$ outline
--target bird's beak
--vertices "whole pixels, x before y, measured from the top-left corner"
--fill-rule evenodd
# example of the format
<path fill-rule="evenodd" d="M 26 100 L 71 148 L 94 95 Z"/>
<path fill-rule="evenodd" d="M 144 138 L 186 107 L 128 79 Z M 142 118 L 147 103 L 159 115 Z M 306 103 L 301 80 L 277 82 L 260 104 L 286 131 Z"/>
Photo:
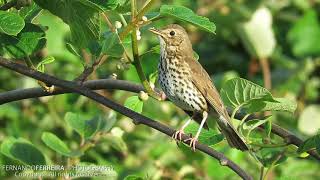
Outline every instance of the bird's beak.
<path fill-rule="evenodd" d="M 151 31 L 153 33 L 162 37 L 163 36 L 160 30 L 154 28 L 150 28 L 149 31 Z"/>

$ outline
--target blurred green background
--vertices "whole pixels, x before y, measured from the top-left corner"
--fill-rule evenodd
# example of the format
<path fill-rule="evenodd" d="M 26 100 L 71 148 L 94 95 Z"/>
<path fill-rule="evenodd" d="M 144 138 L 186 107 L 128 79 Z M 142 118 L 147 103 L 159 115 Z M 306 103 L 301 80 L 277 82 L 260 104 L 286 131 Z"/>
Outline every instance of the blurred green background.
<path fill-rule="evenodd" d="M 266 58 L 270 65 L 272 87 L 271 91 L 274 97 L 285 97 L 297 102 L 298 108 L 294 114 L 284 113 L 273 113 L 273 122 L 291 131 L 299 137 L 305 139 L 318 133 L 320 126 L 320 25 L 319 21 L 320 13 L 320 0 L 271 0 L 267 1 L 235 0 L 209 0 L 187 1 L 182 0 L 157 2 L 150 12 L 158 12 L 161 4 L 171 4 L 182 5 L 191 9 L 197 14 L 209 18 L 217 27 L 215 35 L 201 30 L 192 25 L 175 21 L 169 18 L 165 18 L 140 29 L 139 52 L 142 54 L 158 44 L 158 39 L 148 31 L 149 26 L 162 27 L 171 23 L 178 23 L 186 28 L 193 45 L 194 50 L 198 53 L 200 62 L 212 77 L 218 89 L 229 79 L 236 77 L 242 77 L 254 82 L 263 86 L 263 74 L 259 61 Z M 66 158 L 47 147 L 41 140 L 42 133 L 46 131 L 53 133 L 61 139 L 72 149 L 77 149 L 81 138 L 65 121 L 66 112 L 78 113 L 81 117 L 89 119 L 97 116 L 102 118 L 111 127 L 106 136 L 99 141 L 95 147 L 89 149 L 81 158 L 81 162 L 88 162 L 101 165 L 112 165 L 116 173 L 113 179 L 122 179 L 129 175 L 136 175 L 144 178 L 159 179 L 240 179 L 230 170 L 220 165 L 218 161 L 200 152 L 193 152 L 183 145 L 177 146 L 175 142 L 166 136 L 148 127 L 141 125 L 135 126 L 130 119 L 101 106 L 86 98 L 75 94 L 24 100 L 5 104 L 0 106 L 0 143 L 9 137 L 22 137 L 30 141 L 45 154 L 47 161 L 53 164 L 66 164 Z M 33 22 L 47 27 L 46 35 L 47 41 L 46 48 L 38 52 L 43 56 L 51 55 L 56 58 L 55 62 L 46 66 L 46 72 L 63 79 L 70 80 L 75 78 L 82 72 L 84 61 L 67 50 L 66 45 L 70 38 L 70 29 L 62 20 L 46 11 L 42 11 Z M 319 162 L 311 158 L 289 157 L 270 171 L 267 179 L 320 179 Z M 180 127 L 188 117 L 184 112 L 169 102 L 158 102 L 150 98 L 144 103 L 142 114 L 175 128 Z M 139 83 L 139 79 L 133 66 L 125 64 L 120 58 L 108 58 L 88 79 L 96 79 L 107 78 L 114 73 L 121 79 Z M 231 149 L 224 141 L 212 147 L 223 153 L 238 164 L 258 180 L 260 168 L 258 163 L 246 153 Z M 0 92 L 22 88 L 37 87 L 37 81 L 2 68 L 0 72 Z M 148 76 L 156 70 L 159 57 L 158 53 L 146 53 L 141 59 L 144 71 Z M 134 93 L 120 91 L 99 91 L 104 95 L 121 104 Z M 12 164 L 17 163 L 0 153 L 0 164 Z M 108 14 L 113 23 L 120 20 L 116 13 L 109 10 Z M 13 177 L 11 173 L 0 169 L 0 176 L 7 177 Z M 145 1 L 138 1 L 139 8 Z M 251 27 L 247 28 L 247 22 L 251 23 Z M 125 19 L 129 20 L 129 16 L 124 14 Z M 256 20 L 252 19 L 253 15 L 257 15 Z M 255 14 L 261 10 L 259 15 Z"/>

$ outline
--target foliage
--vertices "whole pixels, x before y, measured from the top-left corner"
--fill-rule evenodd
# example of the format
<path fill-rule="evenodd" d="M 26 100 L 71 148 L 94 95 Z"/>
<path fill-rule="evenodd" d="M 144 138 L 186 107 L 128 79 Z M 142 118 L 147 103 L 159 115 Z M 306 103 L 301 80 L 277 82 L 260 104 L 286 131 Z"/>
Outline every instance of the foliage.
<path fill-rule="evenodd" d="M 178 129 L 188 117 L 185 113 L 168 101 L 158 101 L 151 86 L 156 85 L 157 67 L 160 50 L 158 39 L 147 31 L 151 27 L 160 28 L 171 23 L 177 23 L 186 28 L 193 45 L 195 59 L 199 61 L 212 77 L 224 103 L 231 111 L 232 122 L 251 148 L 250 152 L 240 152 L 230 148 L 214 123 L 215 116 L 208 119 L 209 130 L 202 130 L 199 138 L 200 142 L 223 153 L 256 179 L 264 176 L 265 179 L 294 178 L 298 175 L 307 179 L 320 179 L 319 163 L 308 155 L 308 150 L 314 150 L 320 154 L 319 90 L 320 86 L 319 70 L 320 66 L 319 49 L 320 36 L 319 15 L 320 2 L 295 0 L 275 1 L 248 0 L 240 1 L 227 0 L 223 1 L 179 1 L 91 0 L 35 0 L 31 3 L 23 3 L 9 9 L 0 10 L 0 55 L 28 65 L 32 69 L 50 74 L 66 80 L 76 79 L 84 69 L 94 69 L 88 79 L 101 79 L 110 76 L 141 83 L 147 91 L 139 94 L 121 91 L 101 91 L 103 95 L 130 109 Z M 134 125 L 131 120 L 79 95 L 69 94 L 67 95 L 51 96 L 8 103 L 0 106 L 0 164 L 31 165 L 60 165 L 71 167 L 77 165 L 96 165 L 112 167 L 107 173 L 108 179 L 239 179 L 232 171 L 207 155 L 191 151 L 189 147 L 181 144 L 177 146 L 170 139 L 148 127 Z M 0 72 L 0 86 L 1 92 L 15 89 L 41 86 L 45 88 L 49 85 L 29 79 L 3 69 Z M 297 136 L 306 139 L 300 147 L 287 144 L 287 140 L 276 136 L 272 131 L 272 122 L 293 132 Z M 193 121 L 184 131 L 188 134 L 195 134 L 200 126 Z M 271 90 L 264 86 L 266 68 L 270 71 Z M 14 179 L 14 172 L 1 168 L 0 175 Z M 245 114 L 243 118 L 237 120 L 237 113 Z M 262 64 L 262 60 L 267 61 L 270 66 L 266 67 Z M 255 119 L 246 120 L 250 115 L 255 115 Z M 7 3 L 0 0 L 0 6 Z"/>

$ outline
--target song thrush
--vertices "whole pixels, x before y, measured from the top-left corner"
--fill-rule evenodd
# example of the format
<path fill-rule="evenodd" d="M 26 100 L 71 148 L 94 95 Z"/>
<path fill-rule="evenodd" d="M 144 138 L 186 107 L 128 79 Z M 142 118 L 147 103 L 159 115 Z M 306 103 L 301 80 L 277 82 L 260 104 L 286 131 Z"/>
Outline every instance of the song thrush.
<path fill-rule="evenodd" d="M 209 76 L 198 61 L 194 58 L 192 45 L 186 32 L 185 29 L 178 25 L 172 24 L 160 30 L 153 28 L 149 30 L 158 36 L 160 41 L 160 61 L 158 66 L 159 76 L 159 83 L 166 96 L 176 105 L 184 110 L 191 117 L 173 136 L 174 139 L 181 141 L 181 134 L 183 134 L 186 127 L 191 121 L 192 118 L 200 124 L 200 126 L 195 136 L 186 140 L 190 140 L 190 146 L 195 151 L 195 146 L 201 131 L 202 127 L 208 128 L 206 121 L 208 116 L 208 113 L 214 109 L 219 115 L 217 122 L 219 128 L 226 138 L 230 146 L 243 151 L 248 149 L 246 144 L 236 131 L 232 124 L 226 109 L 218 93 Z"/>

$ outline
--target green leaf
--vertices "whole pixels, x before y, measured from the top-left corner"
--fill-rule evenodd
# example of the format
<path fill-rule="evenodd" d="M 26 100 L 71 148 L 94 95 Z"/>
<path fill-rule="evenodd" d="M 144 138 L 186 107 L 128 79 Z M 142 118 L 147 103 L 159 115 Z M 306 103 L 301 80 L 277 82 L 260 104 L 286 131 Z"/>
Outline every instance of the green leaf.
<path fill-rule="evenodd" d="M 120 44 L 120 40 L 117 34 L 112 32 L 109 32 L 104 35 L 105 38 L 102 43 L 102 52 L 108 55 L 108 56 L 115 57 L 122 57 L 124 50 L 123 46 Z"/>
<path fill-rule="evenodd" d="M 216 28 L 215 24 L 208 19 L 208 18 L 196 15 L 192 10 L 187 8 L 183 6 L 175 5 L 162 5 L 160 9 L 160 15 L 162 16 L 166 16 L 174 18 L 178 20 L 190 23 L 206 31 L 213 33 L 215 33 Z"/>
<path fill-rule="evenodd" d="M 110 112 L 109 110 L 109 113 L 106 119 L 107 120 L 102 120 L 101 123 L 99 131 L 100 130 L 104 130 L 102 131 L 108 132 L 114 125 L 117 120 L 117 114 L 116 112 L 111 110 Z"/>
<path fill-rule="evenodd" d="M 41 137 L 42 141 L 49 147 L 53 150 L 63 155 L 68 157 L 72 156 L 72 152 L 71 151 L 65 143 L 59 138 L 55 135 L 49 132 L 44 132 Z"/>
<path fill-rule="evenodd" d="M 45 68 L 45 64 L 49 64 L 55 61 L 55 58 L 53 56 L 49 56 L 47 57 L 39 63 L 38 64 L 36 68 L 38 71 L 43 72 L 44 72 Z"/>
<path fill-rule="evenodd" d="M 24 19 L 19 16 L 18 14 L 11 12 L 4 11 L 0 11 L 0 33 L 4 33 L 8 35 L 16 35 L 24 28 L 25 24 Z"/>
<path fill-rule="evenodd" d="M 309 138 L 303 142 L 303 144 L 299 146 L 298 150 L 296 151 L 300 154 L 304 152 L 306 152 L 312 149 L 315 149 L 316 148 L 319 153 L 320 149 L 319 145 L 320 141 L 320 134 L 318 134 L 314 136 Z"/>
<path fill-rule="evenodd" d="M 155 84 L 157 79 L 158 79 L 158 70 L 156 70 L 156 71 L 150 74 L 149 77 L 149 82 Z"/>
<path fill-rule="evenodd" d="M 278 102 L 273 99 L 273 98 L 270 92 L 266 89 L 254 83 L 244 79 L 240 78 L 233 78 L 235 79 L 228 80 L 223 86 L 220 93 L 222 99 L 224 103 L 228 106 L 235 108 L 239 108 L 243 106 L 252 107 L 248 109 L 250 110 L 254 109 L 251 103 L 257 103 L 257 101 L 264 102 Z"/>
<path fill-rule="evenodd" d="M 8 138 L 2 142 L 1 147 L 1 153 L 8 157 L 12 159 L 14 159 L 24 164 L 31 165 L 45 165 L 46 163 L 45 158 L 41 151 L 35 147 L 32 143 L 22 138 L 17 139 L 12 137 Z"/>
<path fill-rule="evenodd" d="M 66 43 L 66 47 L 68 51 L 72 53 L 74 55 L 80 58 L 81 56 L 79 52 L 72 44 L 68 43 Z"/>
<path fill-rule="evenodd" d="M 49 10 L 53 14 L 59 17 L 66 23 L 70 26 L 71 36 L 73 44 L 80 48 L 84 48 L 88 46 L 90 42 L 98 40 L 100 37 L 100 29 L 99 12 L 103 10 L 94 3 L 87 0 L 71 0 L 73 1 L 67 0 L 34 0 L 41 8 Z"/>
<path fill-rule="evenodd" d="M 141 113 L 143 108 L 143 101 L 140 100 L 138 96 L 132 96 L 127 99 L 126 100 L 124 104 L 124 106 L 138 113 Z"/>
<path fill-rule="evenodd" d="M 287 37 L 288 40 L 292 46 L 292 50 L 295 55 L 301 57 L 309 56 L 312 55 L 316 55 L 314 56 L 320 55 L 320 48 L 319 44 L 320 40 L 320 25 L 318 20 L 317 13 L 315 10 L 309 10 L 305 12 L 304 16 L 298 19 L 290 30 Z"/>
<path fill-rule="evenodd" d="M 220 142 L 224 139 L 224 136 L 216 131 L 212 129 L 207 130 L 203 129 L 202 130 L 199 136 L 199 142 L 200 142 L 209 146 L 212 146 Z M 188 134 L 190 133 L 194 135 L 196 134 L 199 128 L 199 125 L 197 123 L 191 122 L 185 129 L 185 133 Z"/>
<path fill-rule="evenodd" d="M 287 156 L 283 156 L 283 148 L 267 148 L 260 150 L 257 154 L 257 156 L 258 160 L 262 163 L 264 167 L 271 167 L 271 166 L 279 164 L 285 162 L 287 158 Z M 279 156 L 281 156 L 280 158 L 279 160 Z"/>
<path fill-rule="evenodd" d="M 248 106 L 247 104 L 246 109 L 248 113 L 258 112 L 265 111 L 281 111 L 293 113 L 296 110 L 297 106 L 296 102 L 285 98 L 274 98 L 275 101 L 278 101 L 276 102 L 264 101 L 258 100 L 252 101 Z"/>
<path fill-rule="evenodd" d="M 39 26 L 29 23 L 27 23 L 24 28 L 16 37 L 3 34 L 0 34 L 0 38 L 2 42 L 0 46 L 5 49 L 8 53 L 17 58 L 20 58 L 25 57 L 31 55 L 36 52 L 43 48 L 46 44 L 45 33 Z"/>
<path fill-rule="evenodd" d="M 83 117 L 78 114 L 73 113 L 71 112 L 67 112 L 65 116 L 65 119 L 70 126 L 82 137 L 86 138 L 90 138 L 91 136 L 95 134 L 100 127 L 101 121 L 101 117 L 95 117 L 89 120 L 84 119 Z"/>
<path fill-rule="evenodd" d="M 269 139 L 271 135 L 272 126 L 272 124 L 271 120 L 269 120 L 264 124 L 264 128 L 267 136 Z"/>
<path fill-rule="evenodd" d="M 199 55 L 194 51 L 193 53 L 194 57 L 198 62 L 199 59 Z"/>
<path fill-rule="evenodd" d="M 245 122 L 242 126 L 242 127 L 244 130 L 248 130 L 248 132 L 246 136 L 248 137 L 246 138 L 249 138 L 252 131 L 261 125 L 270 121 L 271 116 L 267 117 L 267 118 L 262 120 L 258 119 L 253 119 Z"/>
<path fill-rule="evenodd" d="M 108 141 L 108 144 L 118 151 L 121 152 L 125 153 L 128 152 L 128 148 L 125 141 L 124 141 L 122 137 L 116 136 L 110 135 L 112 136 L 106 136 L 104 139 Z"/>
<path fill-rule="evenodd" d="M 129 175 L 125 177 L 124 180 L 144 180 L 144 178 L 140 176 L 136 175 Z"/>
<path fill-rule="evenodd" d="M 26 22 L 30 22 L 31 23 L 34 18 L 39 14 L 42 9 L 36 4 L 33 1 L 32 4 L 30 6 L 24 7 L 19 10 L 19 15 L 24 18 L 25 23 Z"/>

